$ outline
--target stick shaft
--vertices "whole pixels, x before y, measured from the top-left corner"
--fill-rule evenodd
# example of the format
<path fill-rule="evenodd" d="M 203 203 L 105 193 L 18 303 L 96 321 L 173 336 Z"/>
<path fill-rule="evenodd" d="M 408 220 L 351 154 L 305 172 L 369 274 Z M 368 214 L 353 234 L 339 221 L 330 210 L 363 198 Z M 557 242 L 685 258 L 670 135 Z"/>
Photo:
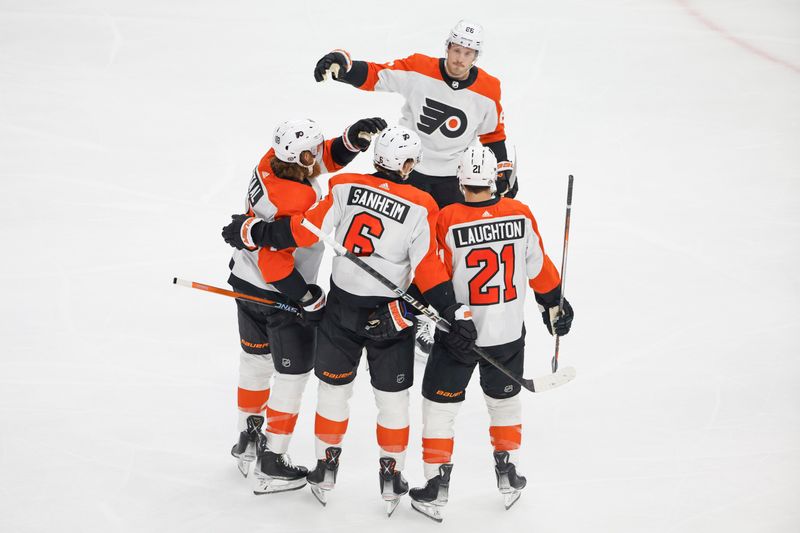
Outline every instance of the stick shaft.
<path fill-rule="evenodd" d="M 561 290 L 558 311 L 559 316 L 563 308 L 564 299 L 567 261 L 568 248 L 572 201 L 573 185 L 574 179 L 573 175 L 569 175 L 568 182 L 567 200 L 565 222 L 565 226 L 562 253 L 561 276 Z M 560 343 L 560 338 L 557 334 L 555 337 L 555 346 L 554 355 L 551 362 L 551 367 L 554 374 L 558 369 L 558 362 Z"/>
<path fill-rule="evenodd" d="M 299 315 L 299 309 L 288 304 L 243 293 L 229 290 L 201 283 L 185 280 L 178 278 L 173 278 L 173 284 L 186 287 L 200 290 L 233 298 L 252 302 L 280 310 L 293 313 Z"/>

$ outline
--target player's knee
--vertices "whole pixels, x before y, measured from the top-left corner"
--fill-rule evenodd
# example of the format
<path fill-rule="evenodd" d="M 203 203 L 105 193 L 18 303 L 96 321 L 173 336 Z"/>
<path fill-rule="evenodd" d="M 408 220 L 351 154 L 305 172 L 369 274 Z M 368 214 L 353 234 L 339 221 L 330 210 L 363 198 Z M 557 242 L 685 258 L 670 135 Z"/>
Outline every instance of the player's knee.
<path fill-rule="evenodd" d="M 452 436 L 455 419 L 462 402 L 454 403 L 444 403 L 423 399 L 423 423 L 425 436 L 429 438 L 448 438 Z"/>
<path fill-rule="evenodd" d="M 320 380 L 318 387 L 318 394 L 317 413 L 325 418 L 333 420 L 343 420 L 349 417 L 349 408 L 348 404 L 353 392 L 353 383 L 338 385 L 333 385 Z"/>
<path fill-rule="evenodd" d="M 491 425 L 496 426 L 507 426 L 519 424 L 521 419 L 521 402 L 518 394 L 507 398 L 494 398 L 485 394 L 486 403 L 490 418 Z"/>
<path fill-rule="evenodd" d="M 310 375 L 310 371 L 308 373 L 296 375 L 290 374 L 277 374 L 272 388 L 269 405 L 271 409 L 284 412 L 298 412 L 306 384 Z"/>
<path fill-rule="evenodd" d="M 274 368 L 270 354 L 262 355 L 244 352 L 240 352 L 239 379 L 239 386 L 246 389 L 253 390 L 260 390 L 269 388 L 270 380 L 274 372 Z"/>
<path fill-rule="evenodd" d="M 388 392 L 373 388 L 377 409 L 378 407 L 378 423 L 385 427 L 399 428 L 408 426 L 409 422 L 409 390 L 405 390 L 396 392 Z"/>

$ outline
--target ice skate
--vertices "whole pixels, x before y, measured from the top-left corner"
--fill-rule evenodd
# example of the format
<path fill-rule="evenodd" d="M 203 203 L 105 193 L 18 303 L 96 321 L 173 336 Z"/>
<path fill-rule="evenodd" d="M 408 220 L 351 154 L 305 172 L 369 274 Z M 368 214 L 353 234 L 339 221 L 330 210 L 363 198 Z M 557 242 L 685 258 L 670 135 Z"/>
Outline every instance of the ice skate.
<path fill-rule="evenodd" d="M 526 485 L 526 477 L 517 474 L 515 465 L 509 462 L 509 453 L 506 451 L 495 451 L 494 454 L 496 477 L 499 491 L 504 497 L 504 504 L 507 511 L 521 496 L 521 491 Z"/>
<path fill-rule="evenodd" d="M 339 457 L 341 453 L 341 448 L 337 447 L 328 447 L 325 451 L 326 458 L 318 461 L 315 469 L 307 475 L 307 479 L 313 494 L 324 507 L 327 503 L 327 499 L 326 492 L 334 488 L 339 465 Z"/>
<path fill-rule="evenodd" d="M 408 483 L 403 477 L 400 471 L 395 470 L 396 464 L 396 460 L 390 457 L 381 457 L 379 460 L 380 465 L 379 480 L 383 500 L 385 500 L 387 516 L 390 517 L 398 505 L 402 496 L 409 491 Z"/>
<path fill-rule="evenodd" d="M 441 510 L 448 501 L 449 482 L 453 465 L 448 463 L 440 466 L 438 475 L 428 480 L 425 487 L 414 488 L 410 490 L 411 504 L 413 508 L 428 517 L 438 522 L 442 522 L 443 518 Z"/>
<path fill-rule="evenodd" d="M 302 466 L 293 465 L 287 454 L 280 454 L 270 451 L 267 446 L 267 438 L 262 434 L 259 439 L 258 450 L 258 457 L 254 473 L 255 482 L 254 493 L 258 495 L 289 491 L 299 489 L 307 484 L 308 469 Z"/>
<path fill-rule="evenodd" d="M 233 446 L 231 450 L 231 455 L 237 459 L 237 466 L 239 470 L 245 478 L 248 476 L 250 465 L 257 459 L 257 440 L 264 422 L 264 416 L 252 415 L 247 417 L 247 428 L 240 433 L 238 443 Z"/>
<path fill-rule="evenodd" d="M 417 322 L 415 336 L 415 360 L 425 365 L 433 347 L 435 326 L 433 322 L 424 315 L 417 316 Z"/>

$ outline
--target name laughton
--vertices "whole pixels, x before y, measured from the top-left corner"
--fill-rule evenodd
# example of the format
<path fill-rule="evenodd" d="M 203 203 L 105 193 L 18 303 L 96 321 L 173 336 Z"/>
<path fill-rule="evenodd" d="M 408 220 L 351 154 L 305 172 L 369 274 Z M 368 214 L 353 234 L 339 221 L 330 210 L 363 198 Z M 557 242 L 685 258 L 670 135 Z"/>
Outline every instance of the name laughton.
<path fill-rule="evenodd" d="M 524 223 L 523 219 L 517 219 L 492 222 L 483 224 L 466 226 L 453 228 L 454 241 L 456 247 L 464 247 L 479 244 L 518 239 L 524 237 Z"/>
<path fill-rule="evenodd" d="M 395 199 L 369 189 L 356 187 L 352 187 L 348 196 L 347 205 L 353 205 L 362 206 L 370 210 L 388 217 L 398 222 L 403 223 L 408 213 L 410 206 Z"/>

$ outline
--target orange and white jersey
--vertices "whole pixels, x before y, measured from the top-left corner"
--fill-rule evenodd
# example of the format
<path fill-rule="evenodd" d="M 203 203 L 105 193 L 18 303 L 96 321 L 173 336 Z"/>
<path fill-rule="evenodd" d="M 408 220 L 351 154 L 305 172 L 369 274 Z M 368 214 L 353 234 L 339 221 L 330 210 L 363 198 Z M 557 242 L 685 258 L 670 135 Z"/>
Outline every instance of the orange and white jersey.
<path fill-rule="evenodd" d="M 501 93 L 499 80 L 477 67 L 472 68 L 467 80 L 456 80 L 447 76 L 443 60 L 416 53 L 408 57 L 381 64 L 369 62 L 355 61 L 343 81 L 354 84 L 360 89 L 400 93 L 405 99 L 400 124 L 417 132 L 422 140 L 424 158 L 414 170 L 432 176 L 456 176 L 459 154 L 478 139 L 483 144 L 506 140 L 500 99 Z"/>
<path fill-rule="evenodd" d="M 526 289 L 528 285 L 537 293 L 547 293 L 560 285 L 560 275 L 544 250 L 536 221 L 528 207 L 517 200 L 502 197 L 478 203 L 452 204 L 442 209 L 437 224 L 437 237 L 446 267 L 451 274 L 457 301 L 469 305 L 478 333 L 477 344 L 484 347 L 502 345 L 519 339 L 522 334 Z"/>
<path fill-rule="evenodd" d="M 438 255 L 435 234 L 435 222 L 439 210 L 431 195 L 411 185 L 396 182 L 379 173 L 372 175 L 345 173 L 330 178 L 328 195 L 305 214 L 305 218 L 328 234 L 335 229 L 335 239 L 402 289 L 407 289 L 413 280 L 423 293 L 448 280 L 447 272 Z M 357 297 L 396 297 L 396 295 L 345 257 L 337 256 L 333 258 L 332 281 L 339 288 Z M 317 237 L 302 226 L 303 216 L 293 216 L 291 220 L 291 233 L 298 246 L 307 246 L 317 243 Z"/>
<path fill-rule="evenodd" d="M 281 218 L 303 213 L 322 197 L 322 192 L 316 178 L 311 178 L 307 184 L 277 177 L 272 172 L 269 161 L 275 156 L 274 149 L 270 149 L 262 158 L 254 170 L 249 184 L 246 202 L 246 211 L 269 222 Z M 260 290 L 280 292 L 271 282 L 285 279 L 295 267 L 307 283 L 315 283 L 324 248 L 323 243 L 309 248 L 276 250 L 262 248 L 252 251 L 235 249 L 231 263 L 232 276 Z M 328 140 L 323 143 L 323 148 L 317 156 L 323 174 L 344 168 L 334 160 L 331 154 L 332 140 Z"/>

